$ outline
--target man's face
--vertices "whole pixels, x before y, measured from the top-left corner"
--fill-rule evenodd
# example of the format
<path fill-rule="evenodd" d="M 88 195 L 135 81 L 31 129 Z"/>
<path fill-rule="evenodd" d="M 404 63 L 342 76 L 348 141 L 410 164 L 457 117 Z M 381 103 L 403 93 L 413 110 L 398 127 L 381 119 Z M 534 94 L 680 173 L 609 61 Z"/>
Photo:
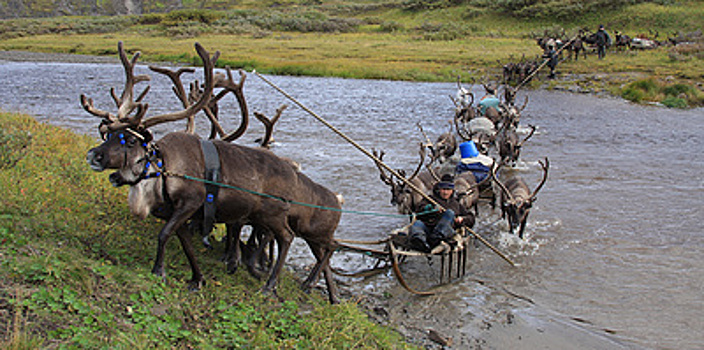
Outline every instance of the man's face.
<path fill-rule="evenodd" d="M 454 190 L 449 188 L 441 188 L 440 187 L 439 192 L 440 197 L 446 200 L 450 198 L 453 193 Z"/>

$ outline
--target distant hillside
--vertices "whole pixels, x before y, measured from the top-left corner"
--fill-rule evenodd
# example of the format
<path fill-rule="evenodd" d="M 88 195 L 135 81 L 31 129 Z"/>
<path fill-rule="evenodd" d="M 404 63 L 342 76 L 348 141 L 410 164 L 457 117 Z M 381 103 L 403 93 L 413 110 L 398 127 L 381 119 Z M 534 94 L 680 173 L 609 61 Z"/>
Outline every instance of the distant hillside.
<path fill-rule="evenodd" d="M 417 16 L 419 12 L 436 11 L 453 8 L 463 8 L 462 17 L 468 20 L 479 15 L 491 12 L 507 15 L 514 18 L 571 21 L 577 16 L 612 13 L 625 6 L 646 3 L 668 6 L 683 2 L 671 0 L 584 0 L 578 1 L 544 0 L 540 1 L 508 0 L 499 1 L 485 0 L 336 0 L 329 1 L 319 0 L 265 0 L 261 1 L 251 0 L 208 0 L 202 1 L 184 0 L 3 0 L 0 3 L 0 19 L 19 18 L 40 18 L 64 16 L 95 16 L 136 15 L 160 13 L 167 13 L 175 10 L 192 9 L 222 10 L 243 9 L 274 9 L 309 8 L 344 17 L 373 12 L 377 14 L 391 10 L 402 10 L 409 16 Z"/>

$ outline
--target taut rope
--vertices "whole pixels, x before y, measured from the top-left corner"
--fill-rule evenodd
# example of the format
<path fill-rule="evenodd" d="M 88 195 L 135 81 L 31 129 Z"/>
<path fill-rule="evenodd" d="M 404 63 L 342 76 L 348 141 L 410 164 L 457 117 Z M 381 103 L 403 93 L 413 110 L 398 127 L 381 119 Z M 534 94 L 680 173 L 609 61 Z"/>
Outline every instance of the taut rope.
<path fill-rule="evenodd" d="M 442 206 L 412 183 L 407 179 L 391 168 L 382 161 L 345 134 L 340 131 L 324 119 L 311 110 L 277 86 L 254 70 L 253 73 L 273 88 L 278 91 L 305 111 L 322 123 L 355 147 L 368 157 L 388 171 L 394 176 L 401 180 L 413 190 L 419 194 L 441 210 L 445 210 Z"/>

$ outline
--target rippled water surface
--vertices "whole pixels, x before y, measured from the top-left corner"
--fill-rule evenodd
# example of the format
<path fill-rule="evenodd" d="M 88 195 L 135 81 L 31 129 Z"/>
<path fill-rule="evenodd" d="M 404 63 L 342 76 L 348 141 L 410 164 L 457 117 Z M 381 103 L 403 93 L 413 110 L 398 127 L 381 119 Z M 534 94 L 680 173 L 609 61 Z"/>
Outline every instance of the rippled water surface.
<path fill-rule="evenodd" d="M 521 91 L 519 105 L 527 95 L 530 99 L 521 122 L 538 126 L 538 132 L 525 144 L 519 169 L 533 187 L 541 179 L 537 160 L 549 157 L 551 165 L 549 179 L 539 195 L 529 220 L 527 242 L 520 244 L 498 232 L 503 226 L 496 214 L 484 214 L 476 230 L 485 233 L 523 266 L 513 269 L 486 249 L 478 248 L 469 273 L 527 297 L 541 307 L 568 318 L 581 320 L 612 333 L 621 340 L 646 347 L 670 349 L 704 349 L 704 296 L 704 155 L 704 110 L 683 111 L 635 105 L 615 99 L 541 91 Z M 454 94 L 455 84 L 420 83 L 314 78 L 268 77 L 366 149 L 383 149 L 390 166 L 410 171 L 417 160 L 417 144 L 422 138 L 415 125 L 419 120 L 432 138 L 448 130 L 454 107 L 447 95 Z M 40 120 L 95 136 L 98 121 L 80 108 L 79 95 L 84 92 L 96 100 L 97 107 L 112 110 L 108 89 L 122 87 L 124 74 L 120 65 L 21 63 L 0 62 L 0 106 L 6 110 L 30 113 Z M 373 162 L 295 105 L 289 107 L 276 127 L 274 152 L 301 162 L 303 171 L 316 181 L 345 196 L 345 209 L 394 215 L 387 187 L 382 184 Z M 404 222 L 400 217 L 345 214 L 335 236 L 352 239 L 378 239 Z M 244 89 L 251 110 L 272 116 L 280 105 L 292 103 L 250 73 Z M 165 112 L 178 105 L 165 78 L 154 76 L 148 98 L 151 113 Z M 253 145 L 253 140 L 263 134 L 263 129 L 254 119 L 248 133 L 237 142 Z M 221 115 L 229 116 L 229 129 L 234 129 L 239 112 L 230 100 Z M 289 263 L 311 263 L 305 249 L 298 248 Z M 461 285 L 448 289 L 447 298 L 463 298 Z M 380 275 L 375 289 L 396 282 Z M 141 65 L 137 73 L 151 73 Z M 347 260 L 336 256 L 336 264 Z"/>

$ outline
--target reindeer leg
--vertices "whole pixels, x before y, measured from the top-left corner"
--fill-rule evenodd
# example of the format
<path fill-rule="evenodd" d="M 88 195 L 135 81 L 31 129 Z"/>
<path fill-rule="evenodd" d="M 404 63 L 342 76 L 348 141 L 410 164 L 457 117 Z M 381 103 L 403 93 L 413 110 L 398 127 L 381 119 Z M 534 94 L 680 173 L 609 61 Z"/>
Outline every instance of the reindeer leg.
<path fill-rule="evenodd" d="M 241 255 L 240 238 L 241 232 L 243 225 L 240 223 L 236 223 L 234 224 L 227 224 L 226 247 L 225 257 L 226 269 L 228 274 L 234 274 L 237 270 L 239 266 L 241 259 Z"/>
<path fill-rule="evenodd" d="M 527 217 L 521 221 L 519 230 L 518 234 L 519 238 L 523 239 L 524 237 L 524 232 L 527 220 Z"/>
<path fill-rule="evenodd" d="M 261 274 L 257 270 L 256 266 L 258 261 L 263 268 L 264 265 L 261 260 L 263 259 L 265 249 L 272 242 L 272 235 L 268 232 L 266 228 L 258 226 L 254 228 L 248 244 L 253 246 L 253 250 L 247 257 L 244 262 L 250 274 L 257 279 L 261 279 Z"/>
<path fill-rule="evenodd" d="M 183 250 L 186 255 L 192 270 L 192 275 L 191 279 L 188 284 L 188 289 L 191 291 L 196 291 L 200 289 L 204 283 L 203 275 L 197 263 L 191 241 L 191 236 L 190 231 L 183 226 L 181 226 L 177 231 L 177 235 L 181 243 Z"/>
<path fill-rule="evenodd" d="M 301 285 L 302 289 L 307 290 L 311 288 L 313 284 L 319 280 L 320 273 L 323 266 L 323 262 L 331 256 L 331 252 L 323 252 L 323 249 L 317 244 L 314 245 L 309 243 L 309 246 L 314 255 L 316 259 L 316 263 L 306 279 Z"/>
<path fill-rule="evenodd" d="M 329 265 L 329 261 L 334 251 L 333 249 L 324 249 L 319 245 L 313 245 L 309 244 L 311 250 L 316 258 L 316 263 L 306 280 L 302 284 L 302 289 L 309 291 L 313 284 L 319 280 L 320 273 L 322 270 L 327 284 L 329 299 L 332 304 L 340 303 L 337 297 L 337 289 L 332 278 L 332 271 Z"/>
<path fill-rule="evenodd" d="M 285 222 L 286 219 L 284 215 L 283 227 L 276 229 L 271 229 L 274 234 L 279 249 L 276 263 L 270 274 L 270 276 L 266 284 L 262 287 L 261 291 L 264 293 L 275 293 L 275 289 L 279 274 L 280 274 L 292 241 L 294 236 L 291 230 Z"/>
<path fill-rule="evenodd" d="M 333 277 L 332 270 L 329 263 L 329 259 L 328 259 L 323 269 L 324 279 L 325 277 L 326 284 L 328 291 L 329 300 L 331 304 L 338 304 L 339 302 L 338 293 L 336 285 L 334 282 Z"/>
<path fill-rule="evenodd" d="M 187 219 L 191 217 L 194 211 L 188 211 L 184 209 L 180 209 L 173 213 L 173 214 L 161 230 L 158 236 L 157 253 L 155 262 L 152 271 L 152 273 L 165 279 L 164 259 L 166 244 L 175 230 L 179 230 L 183 226 Z"/>

